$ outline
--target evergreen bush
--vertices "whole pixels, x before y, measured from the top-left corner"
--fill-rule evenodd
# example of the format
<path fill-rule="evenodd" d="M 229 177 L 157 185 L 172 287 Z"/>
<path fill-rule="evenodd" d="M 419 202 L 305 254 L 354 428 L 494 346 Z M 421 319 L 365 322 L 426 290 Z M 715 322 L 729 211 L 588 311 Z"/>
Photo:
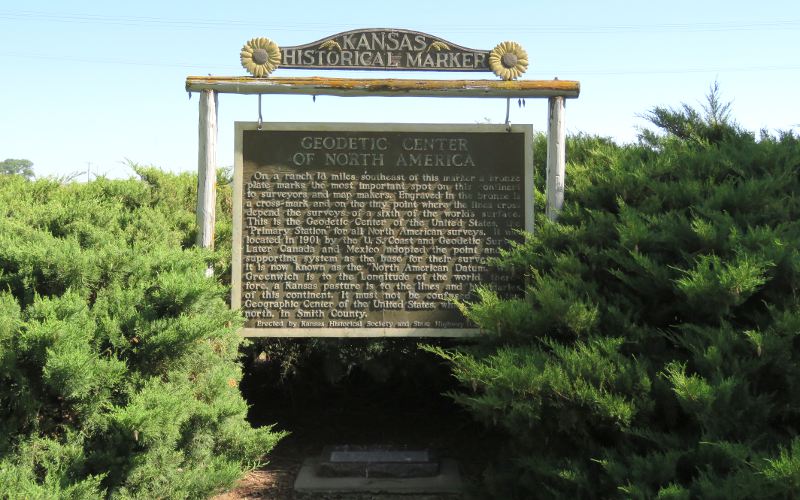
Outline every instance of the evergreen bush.
<path fill-rule="evenodd" d="M 677 109 L 655 108 L 648 116 L 661 131 L 643 131 L 637 144 L 621 146 L 603 138 L 580 136 L 569 138 L 566 204 L 558 222 L 548 221 L 537 206 L 536 230 L 497 261 L 500 271 L 512 273 L 522 286 L 518 297 L 502 298 L 485 288 L 476 302 L 461 304 L 462 311 L 487 332 L 475 346 L 454 349 L 428 348 L 447 360 L 464 389 L 450 395 L 487 425 L 503 429 L 509 437 L 493 468 L 485 473 L 485 495 L 497 498 L 792 498 L 800 494 L 800 212 L 800 140 L 790 132 L 756 137 L 733 123 L 714 86 L 704 113 L 687 106 Z M 536 186 L 545 185 L 540 163 Z"/>
<path fill-rule="evenodd" d="M 237 387 L 242 375 L 238 362 L 240 339 L 234 332 L 242 319 L 226 305 L 227 288 L 204 274 L 208 264 L 228 261 L 227 253 L 192 248 L 195 237 L 194 207 L 196 177 L 189 175 L 171 175 L 149 168 L 136 168 L 141 180 L 111 180 L 100 178 L 88 184 L 63 184 L 53 180 L 30 181 L 20 176 L 0 176 L 0 498 L 201 498 L 230 485 L 246 470 L 255 466 L 282 436 L 268 427 L 253 429 L 245 420 L 247 407 Z M 220 188 L 221 214 L 230 202 L 229 188 Z M 229 219 L 218 224 L 221 239 L 231 232 Z"/>

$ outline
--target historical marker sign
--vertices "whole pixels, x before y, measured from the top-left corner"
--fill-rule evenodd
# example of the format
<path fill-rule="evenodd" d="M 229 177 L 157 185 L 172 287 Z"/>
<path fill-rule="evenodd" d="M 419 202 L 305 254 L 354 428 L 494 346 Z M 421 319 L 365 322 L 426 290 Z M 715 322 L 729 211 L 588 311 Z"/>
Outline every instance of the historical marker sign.
<path fill-rule="evenodd" d="M 458 311 L 451 300 L 468 297 L 473 287 L 482 283 L 503 291 L 509 288 L 507 277 L 486 267 L 486 258 L 496 256 L 519 229 L 532 230 L 532 127 L 523 126 L 459 125 L 340 124 L 267 124 L 259 131 L 254 123 L 236 123 L 236 145 L 232 306 L 242 310 L 246 318 L 244 336 L 462 336 L 479 332 Z"/>

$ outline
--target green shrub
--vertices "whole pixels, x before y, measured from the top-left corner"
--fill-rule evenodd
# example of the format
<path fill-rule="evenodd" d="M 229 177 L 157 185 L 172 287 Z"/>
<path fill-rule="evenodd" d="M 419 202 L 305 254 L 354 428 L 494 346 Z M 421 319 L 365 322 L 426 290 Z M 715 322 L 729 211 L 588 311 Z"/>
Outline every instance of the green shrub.
<path fill-rule="evenodd" d="M 664 132 L 645 131 L 638 144 L 621 146 L 600 138 L 577 136 L 569 139 L 566 204 L 557 224 L 547 220 L 538 209 L 536 231 L 500 258 L 499 269 L 527 282 L 520 296 L 502 300 L 489 290 L 482 291 L 480 302 L 462 305 L 463 311 L 487 332 L 478 346 L 446 350 L 429 347 L 449 362 L 465 390 L 450 395 L 487 425 L 506 430 L 508 440 L 500 459 L 486 474 L 485 494 L 500 498 L 787 498 L 800 494 L 799 428 L 800 416 L 800 196 L 800 139 L 789 133 L 757 138 L 732 124 L 714 91 L 705 115 L 690 108 L 653 110 L 649 118 Z M 536 184 L 543 187 L 541 167 Z"/>
<path fill-rule="evenodd" d="M 193 248 L 195 179 L 192 175 L 171 175 L 152 169 L 136 168 L 142 180 L 113 181 L 102 178 L 87 184 L 61 184 L 52 180 L 29 181 L 19 176 L 0 176 L 0 498 L 201 498 L 228 486 L 262 459 L 282 435 L 267 428 L 252 429 L 245 419 L 247 407 L 237 387 L 242 375 L 238 362 L 240 339 L 234 332 L 241 319 L 226 305 L 227 287 L 204 276 L 208 264 L 225 260 L 225 255 Z M 220 204 L 230 199 L 226 186 L 221 186 Z M 225 232 L 230 225 L 223 220 L 219 227 Z"/>

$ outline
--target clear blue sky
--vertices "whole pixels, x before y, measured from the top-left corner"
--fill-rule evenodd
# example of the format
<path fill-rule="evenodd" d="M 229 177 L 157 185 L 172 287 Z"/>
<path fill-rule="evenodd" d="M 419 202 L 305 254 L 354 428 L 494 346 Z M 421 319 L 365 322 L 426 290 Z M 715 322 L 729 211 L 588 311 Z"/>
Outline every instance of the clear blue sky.
<path fill-rule="evenodd" d="M 646 122 L 637 116 L 656 106 L 701 105 L 710 85 L 717 79 L 737 121 L 747 129 L 800 130 L 800 1 L 707 0 L 635 1 L 451 1 L 411 0 L 356 2 L 347 0 L 229 2 L 142 0 L 136 2 L 40 1 L 1 1 L 0 13 L 0 91 L 3 97 L 0 124 L 0 158 L 32 159 L 37 175 L 65 175 L 87 169 L 113 177 L 129 177 L 125 159 L 178 172 L 196 169 L 198 95 L 189 100 L 183 88 L 186 75 L 246 75 L 238 60 L 240 47 L 251 38 L 265 35 L 283 46 L 303 44 L 352 28 L 389 27 L 422 31 L 475 49 L 490 49 L 503 40 L 516 40 L 527 49 L 532 63 L 524 79 L 576 79 L 582 83 L 581 97 L 567 102 L 566 122 L 569 133 L 585 132 L 631 141 Z M 263 115 L 268 121 L 476 122 L 505 120 L 504 100 L 460 99 L 354 98 L 290 96 L 264 96 Z M 233 164 L 233 122 L 257 119 L 256 96 L 220 95 L 219 165 Z M 524 109 L 512 108 L 511 122 L 532 124 L 539 131 L 547 126 L 544 101 L 530 99 Z M 279 70 L 275 75 L 313 75 L 307 71 Z M 457 77 L 492 78 L 492 74 L 466 74 Z M 397 74 L 372 72 L 359 75 L 393 77 Z M 360 76 L 356 73 L 325 73 L 331 76 Z M 453 74 L 438 73 L 429 78 L 453 78 Z"/>

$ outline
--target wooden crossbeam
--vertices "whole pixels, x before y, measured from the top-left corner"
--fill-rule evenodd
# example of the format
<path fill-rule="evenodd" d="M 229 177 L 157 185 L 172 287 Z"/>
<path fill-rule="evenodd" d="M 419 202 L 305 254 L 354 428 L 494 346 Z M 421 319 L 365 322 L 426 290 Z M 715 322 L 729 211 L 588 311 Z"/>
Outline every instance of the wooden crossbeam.
<path fill-rule="evenodd" d="M 553 97 L 576 98 L 580 92 L 580 82 L 567 80 L 427 80 L 405 79 L 368 79 L 305 77 L 272 77 L 268 78 L 236 77 L 188 76 L 186 80 L 186 90 L 190 92 L 209 90 L 221 93 L 250 94 L 286 94 L 348 96 L 378 96 L 393 97 L 402 96 L 425 97 L 525 98 L 546 98 Z"/>

